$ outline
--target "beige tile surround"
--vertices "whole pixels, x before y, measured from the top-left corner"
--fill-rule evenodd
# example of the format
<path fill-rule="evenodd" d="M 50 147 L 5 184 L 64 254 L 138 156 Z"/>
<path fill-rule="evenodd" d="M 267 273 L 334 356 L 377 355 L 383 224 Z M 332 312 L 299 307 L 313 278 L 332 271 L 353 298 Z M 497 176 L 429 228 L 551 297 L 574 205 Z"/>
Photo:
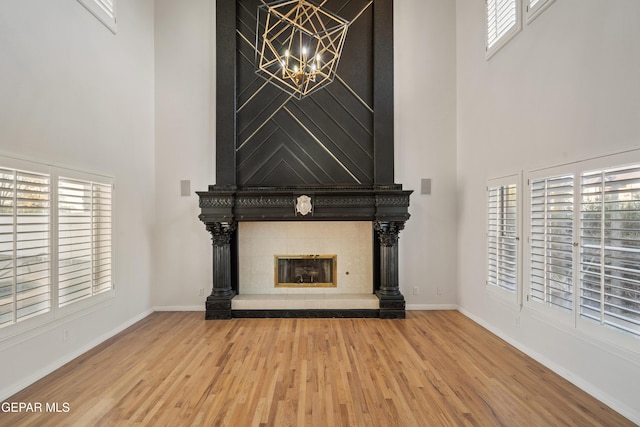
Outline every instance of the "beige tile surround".
<path fill-rule="evenodd" d="M 318 221 L 300 221 L 296 222 L 240 222 L 238 228 L 239 250 L 239 278 L 240 294 L 232 300 L 232 309 L 378 309 L 378 299 L 372 293 L 373 267 L 372 269 L 373 231 L 371 222 L 349 221 L 330 222 Z M 313 255 L 337 254 L 337 288 L 275 288 L 274 283 L 274 255 Z"/>

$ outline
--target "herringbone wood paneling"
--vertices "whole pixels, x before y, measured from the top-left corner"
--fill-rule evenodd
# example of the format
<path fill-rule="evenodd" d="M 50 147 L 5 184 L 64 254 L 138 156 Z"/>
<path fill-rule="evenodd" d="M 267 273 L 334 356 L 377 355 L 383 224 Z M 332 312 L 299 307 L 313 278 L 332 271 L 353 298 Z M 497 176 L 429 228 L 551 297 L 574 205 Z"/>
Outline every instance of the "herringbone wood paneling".
<path fill-rule="evenodd" d="M 322 6 L 351 22 L 336 80 L 325 88 L 301 100 L 293 98 L 257 75 L 254 68 L 256 31 L 256 13 L 260 0 L 242 0 L 237 2 L 236 110 L 236 149 L 237 181 L 239 185 L 265 185 L 269 186 L 335 184 L 372 184 L 374 179 L 373 134 L 372 7 L 367 0 L 329 0 Z"/>

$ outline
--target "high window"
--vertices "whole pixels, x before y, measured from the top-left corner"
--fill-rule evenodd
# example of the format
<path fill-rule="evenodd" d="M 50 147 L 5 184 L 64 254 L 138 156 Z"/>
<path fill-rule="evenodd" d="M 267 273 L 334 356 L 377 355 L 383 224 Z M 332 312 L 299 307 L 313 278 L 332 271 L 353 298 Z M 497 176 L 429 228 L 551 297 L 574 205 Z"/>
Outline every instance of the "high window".
<path fill-rule="evenodd" d="M 526 19 L 527 23 L 532 21 L 545 10 L 548 6 L 552 4 L 555 0 L 526 0 Z"/>
<path fill-rule="evenodd" d="M 488 59 L 522 29 L 521 19 L 520 0 L 486 0 L 487 26 L 486 53 Z"/>
<path fill-rule="evenodd" d="M 112 179 L 0 157 L 0 328 L 4 329 L 3 337 L 12 335 L 12 327 L 39 319 L 46 320 L 63 313 L 63 307 L 67 310 L 83 306 L 82 302 L 102 294 L 108 294 L 112 289 Z"/>
<path fill-rule="evenodd" d="M 116 21 L 116 0 L 77 0 L 82 5 L 101 22 L 115 34 L 117 30 Z"/>

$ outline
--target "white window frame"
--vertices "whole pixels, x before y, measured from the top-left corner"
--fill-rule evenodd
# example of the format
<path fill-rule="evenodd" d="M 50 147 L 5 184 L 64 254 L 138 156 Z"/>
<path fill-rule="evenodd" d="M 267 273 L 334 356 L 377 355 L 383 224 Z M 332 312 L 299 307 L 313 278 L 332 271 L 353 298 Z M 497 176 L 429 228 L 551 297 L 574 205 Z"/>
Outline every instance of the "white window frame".
<path fill-rule="evenodd" d="M 97 225 L 94 215 L 97 209 L 97 202 L 95 200 L 91 200 L 89 208 L 91 221 L 90 239 L 91 243 L 90 256 L 90 265 L 91 282 L 89 288 L 90 295 L 68 302 L 62 303 L 59 295 L 57 299 L 58 307 L 62 309 L 67 306 L 73 306 L 81 303 L 81 301 L 94 298 L 104 292 L 110 292 L 113 288 L 113 268 L 110 268 L 109 276 L 111 283 L 110 289 L 103 291 L 96 291 L 95 287 L 97 263 L 96 257 L 97 242 L 95 238 L 95 226 Z M 111 208 L 110 216 L 111 220 L 110 226 L 111 232 L 109 237 L 110 249 L 108 256 L 109 263 L 112 267 L 113 257 L 113 184 L 111 179 L 107 178 L 75 171 L 68 170 L 56 169 L 55 174 L 56 190 L 61 180 L 62 181 L 74 180 L 93 187 L 97 185 L 111 187 L 111 192 L 110 196 Z M 58 256 L 56 265 L 54 267 L 59 273 L 64 269 L 60 265 L 60 246 L 62 243 L 63 236 L 57 235 L 55 243 L 58 248 L 56 251 Z M 56 223 L 58 232 L 61 228 L 60 219 L 61 218 L 59 209 Z M 60 277 L 57 278 L 58 290 L 62 280 Z M 59 205 L 60 201 L 58 197 L 56 201 Z M 60 192 L 55 195 L 59 196 Z"/>
<path fill-rule="evenodd" d="M 613 348 L 629 350 L 640 355 L 639 336 L 621 332 L 612 327 L 607 327 L 588 319 L 582 317 L 580 307 L 582 292 L 581 263 L 581 231 L 582 189 L 581 185 L 583 173 L 610 169 L 640 164 L 640 150 L 632 150 L 622 153 L 614 154 L 554 167 L 528 172 L 526 176 L 527 183 L 539 178 L 573 174 L 574 180 L 573 238 L 574 242 L 573 261 L 573 309 L 569 311 L 562 311 L 551 307 L 531 297 L 531 280 L 530 276 L 531 262 L 531 189 L 527 184 L 527 191 L 523 225 L 527 233 L 527 237 L 523 252 L 523 262 L 525 294 L 525 307 L 529 310 L 539 319 L 556 327 L 560 327 L 583 339 L 597 344 L 607 349 Z"/>
<path fill-rule="evenodd" d="M 525 10 L 526 21 L 528 25 L 534 20 L 556 0 L 524 0 L 526 5 Z"/>
<path fill-rule="evenodd" d="M 117 0 L 77 0 L 81 4 L 93 15 L 110 30 L 113 34 L 117 34 Z"/>
<path fill-rule="evenodd" d="M 494 55 L 503 47 L 517 34 L 522 30 L 522 5 L 521 0 L 486 0 L 485 26 L 486 30 L 485 36 L 486 50 L 486 60 L 490 59 Z M 514 10 L 514 23 L 502 32 L 499 32 L 498 23 L 499 18 L 498 14 L 501 3 L 513 6 Z M 495 39 L 491 41 L 490 34 L 497 33 Z"/>
<path fill-rule="evenodd" d="M 486 277 L 485 286 L 486 292 L 503 300 L 508 303 L 521 305 L 522 299 L 522 263 L 521 259 L 522 253 L 522 239 L 520 238 L 522 229 L 522 184 L 522 173 L 518 173 L 497 178 L 487 180 L 485 210 L 486 215 L 485 226 L 486 238 L 485 247 Z M 492 233 L 490 221 L 492 213 L 490 196 L 493 190 L 499 190 L 509 186 L 515 186 L 516 191 L 515 234 L 514 240 L 516 253 L 515 258 L 515 281 L 513 290 L 501 286 L 493 281 L 491 272 L 492 242 Z M 499 224 L 501 220 L 504 220 L 499 208 L 494 213 Z M 496 253 L 497 258 L 496 275 L 499 275 L 500 265 L 500 254 Z M 499 281 L 498 276 L 495 281 Z"/>
<path fill-rule="evenodd" d="M 528 294 L 533 300 L 555 308 L 559 310 L 571 312 L 574 308 L 575 283 L 574 262 L 576 251 L 576 176 L 572 172 L 550 176 L 545 176 L 538 178 L 530 177 L 527 181 L 529 200 L 529 221 L 527 243 L 531 255 L 527 258 L 530 263 L 527 273 L 529 277 L 529 290 Z M 533 278 L 535 268 L 536 284 L 542 286 L 542 295 L 533 295 L 534 291 Z M 533 263 L 533 249 L 534 245 L 542 252 L 534 254 L 540 259 Z M 562 292 L 569 293 L 569 304 L 562 302 Z M 571 287 L 570 291 L 562 291 L 562 286 L 566 286 L 567 281 Z M 538 224 L 533 224 L 534 211 Z M 534 204 L 534 186 L 537 197 Z M 570 192 L 564 187 L 571 186 Z M 568 261 L 570 266 L 563 265 Z M 536 287 L 535 292 L 541 291 Z"/>
<path fill-rule="evenodd" d="M 114 182 L 113 178 L 76 171 L 30 161 L 0 156 L 0 167 L 34 173 L 47 174 L 50 179 L 49 248 L 49 254 L 50 287 L 49 296 L 50 306 L 48 311 L 0 327 L 0 349 L 10 346 L 16 339 L 20 340 L 38 334 L 55 326 L 56 320 L 89 313 L 105 304 L 109 304 L 115 295 L 114 277 L 114 248 L 115 226 L 114 215 L 115 211 Z M 58 217 L 57 213 L 58 195 L 58 177 L 72 178 L 111 186 L 111 244 L 109 249 L 111 264 L 111 285 L 109 289 L 103 291 L 61 307 L 58 302 Z"/>
<path fill-rule="evenodd" d="M 50 313 L 53 302 L 51 289 L 53 272 L 52 261 L 52 244 L 51 231 L 53 227 L 53 218 L 52 209 L 54 193 L 50 174 L 50 169 L 45 165 L 35 164 L 15 159 L 5 158 L 7 159 L 0 158 L 0 165 L 3 169 L 7 169 L 15 171 L 25 174 L 37 174 L 47 178 L 49 182 L 48 201 L 48 212 L 46 216 L 49 220 L 45 223 L 28 219 L 28 223 L 40 222 L 40 225 L 44 225 L 48 232 L 44 232 L 45 238 L 48 242 L 46 256 L 47 257 L 48 273 L 46 280 L 47 284 L 44 286 L 38 284 L 37 289 L 48 287 L 47 300 L 49 305 L 45 312 L 19 317 L 18 300 L 20 292 L 18 288 L 20 284 L 34 283 L 32 279 L 21 283 L 20 276 L 23 276 L 19 270 L 23 269 L 18 261 L 21 257 L 20 253 L 26 249 L 19 249 L 21 239 L 19 213 L 19 207 L 20 190 L 14 186 L 13 193 L 14 200 L 12 208 L 13 213 L 4 217 L 8 219 L 13 215 L 13 223 L 11 226 L 13 229 L 13 247 L 12 262 L 10 267 L 13 271 L 5 278 L 12 282 L 11 298 L 12 298 L 11 323 L 1 326 L 0 330 L 10 328 L 14 325 L 32 322 L 32 319 L 46 316 Z M 32 243 L 34 239 L 28 238 L 24 240 L 28 243 Z M 39 226 L 40 235 L 43 233 L 42 228 L 44 227 Z M 8 231 L 8 227 L 3 227 L 4 231 Z M 31 291 L 36 289 L 28 289 L 27 294 Z M 42 278 L 37 278 L 39 283 Z M 14 181 L 15 185 L 20 183 Z M 27 258 L 22 255 L 22 259 Z M 28 228 L 33 226 L 26 225 Z M 33 247 L 33 244 L 28 245 Z"/>
<path fill-rule="evenodd" d="M 523 221 L 526 234 L 523 256 L 524 284 L 525 303 L 527 307 L 542 314 L 557 324 L 563 324 L 568 327 L 575 328 L 575 315 L 576 291 L 579 287 L 578 273 L 575 262 L 578 249 L 574 242 L 578 242 L 579 224 L 579 209 L 575 208 L 579 195 L 579 181 L 580 169 L 577 163 L 562 166 L 547 168 L 529 172 L 526 176 L 526 189 L 524 215 Z M 531 247 L 533 238 L 532 233 L 532 182 L 547 178 L 550 179 L 568 175 L 573 175 L 573 240 L 574 244 L 572 258 L 572 305 L 570 310 L 562 310 L 545 301 L 541 301 L 532 297 L 531 271 L 532 267 L 532 252 Z"/>

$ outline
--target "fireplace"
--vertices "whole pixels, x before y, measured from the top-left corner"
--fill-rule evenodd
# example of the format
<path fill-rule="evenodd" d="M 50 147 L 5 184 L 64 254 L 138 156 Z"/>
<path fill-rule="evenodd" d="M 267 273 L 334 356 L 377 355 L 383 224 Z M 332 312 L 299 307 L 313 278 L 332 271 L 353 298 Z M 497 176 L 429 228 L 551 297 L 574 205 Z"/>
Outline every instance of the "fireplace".
<path fill-rule="evenodd" d="M 211 234 L 213 243 L 213 269 L 214 281 L 211 295 L 207 299 L 207 318 L 253 317 L 260 316 L 306 316 L 403 318 L 405 314 L 405 300 L 399 289 L 398 276 L 398 236 L 409 216 L 408 211 L 410 191 L 402 189 L 400 185 L 373 187 L 363 186 L 273 188 L 267 187 L 235 188 L 210 186 L 208 192 L 199 192 L 201 213 L 200 217 Z M 239 227 L 273 223 L 273 228 L 277 229 L 276 236 L 282 235 L 287 226 L 296 228 L 304 241 L 309 239 L 309 231 L 302 232 L 305 228 L 334 223 L 347 225 L 357 223 L 361 230 L 369 230 L 365 235 L 367 245 L 356 244 L 366 249 L 370 274 L 359 281 L 358 294 L 368 294 L 377 298 L 379 305 L 375 308 L 358 306 L 351 309 L 320 309 L 314 308 L 301 310 L 273 309 L 233 309 L 232 300 L 237 296 L 269 291 L 256 291 L 252 289 L 253 281 L 244 269 L 247 254 L 240 256 L 239 246 L 262 249 L 278 242 L 278 238 L 268 237 L 262 241 L 250 242 L 238 232 Z M 342 237 L 355 241 L 344 230 L 327 237 L 325 244 L 335 244 L 327 247 L 339 247 L 338 240 Z M 298 208 L 298 203 L 302 195 L 312 208 L 303 216 Z M 272 261 L 287 245 L 266 250 L 266 258 Z M 338 278 L 353 277 L 348 270 L 343 270 L 337 265 Z M 273 263 L 271 273 L 262 271 L 262 280 L 273 279 Z M 335 293 L 348 293 L 338 287 Z M 282 290 L 271 285 L 270 289 Z M 345 250 L 345 255 L 354 250 Z"/>
<path fill-rule="evenodd" d="M 216 184 L 199 193 L 200 219 L 212 237 L 213 253 L 212 261 L 213 281 L 212 290 L 206 301 L 206 319 L 255 316 L 296 316 L 405 318 L 405 302 L 398 283 L 398 237 L 410 216 L 408 212 L 410 192 L 394 181 L 393 0 L 353 0 L 349 2 L 327 0 L 322 7 L 341 16 L 350 22 L 335 81 L 300 101 L 255 75 L 255 45 L 246 40 L 256 40 L 256 10 L 263 2 L 256 0 L 216 1 Z M 352 270 L 342 270 L 344 256 L 331 249 L 302 249 L 298 251 L 274 251 L 269 254 L 271 271 L 247 279 L 243 252 L 247 245 L 239 231 L 245 224 L 262 223 L 280 224 L 287 222 L 306 227 L 325 222 L 359 222 L 368 230 L 367 260 L 369 275 L 358 280 Z M 374 300 L 375 304 L 364 303 L 330 308 L 309 307 L 293 308 L 287 301 L 274 308 L 262 308 L 258 305 L 239 307 L 240 299 L 251 295 L 255 280 L 274 280 L 273 256 L 282 253 L 315 254 L 338 254 L 336 288 L 310 287 L 314 274 L 301 273 L 304 288 L 274 287 L 272 281 L 268 292 L 283 300 L 297 291 L 316 296 L 339 292 L 344 305 L 352 299 L 342 289 L 342 284 L 356 281 L 365 287 L 356 293 Z"/>
<path fill-rule="evenodd" d="M 274 286 L 277 288 L 337 288 L 337 255 L 276 255 L 274 258 Z"/>

